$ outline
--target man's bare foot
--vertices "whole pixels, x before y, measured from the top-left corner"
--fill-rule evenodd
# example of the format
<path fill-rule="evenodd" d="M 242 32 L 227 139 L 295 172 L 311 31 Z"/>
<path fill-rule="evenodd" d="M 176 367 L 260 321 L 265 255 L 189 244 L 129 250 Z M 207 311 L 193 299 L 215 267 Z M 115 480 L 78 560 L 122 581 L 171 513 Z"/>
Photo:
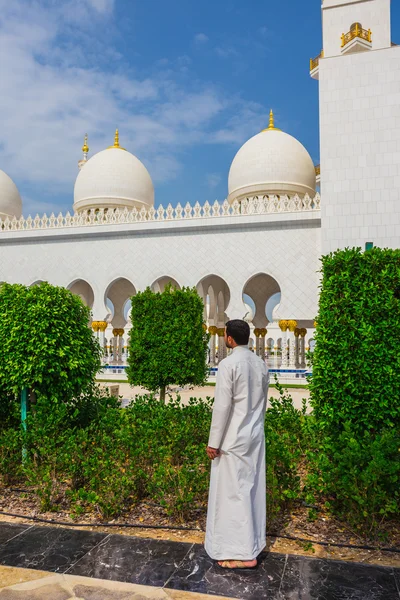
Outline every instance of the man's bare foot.
<path fill-rule="evenodd" d="M 257 565 L 257 560 L 255 559 L 250 561 L 232 560 L 218 561 L 219 566 L 220 566 L 227 569 L 251 569 L 256 567 Z"/>

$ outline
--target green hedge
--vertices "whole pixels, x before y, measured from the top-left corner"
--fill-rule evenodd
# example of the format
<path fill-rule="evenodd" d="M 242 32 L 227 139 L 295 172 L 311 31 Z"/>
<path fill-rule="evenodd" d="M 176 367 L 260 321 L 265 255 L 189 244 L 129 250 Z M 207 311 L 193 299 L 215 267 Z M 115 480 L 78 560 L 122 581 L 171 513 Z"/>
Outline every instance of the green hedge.
<path fill-rule="evenodd" d="M 348 249 L 325 256 L 322 260 L 322 283 L 315 339 L 316 345 L 313 357 L 313 374 L 310 384 L 312 406 L 319 423 L 338 433 L 343 430 L 345 423 L 351 423 L 352 428 L 361 433 L 366 430 L 379 431 L 384 428 L 398 427 L 400 423 L 400 250 L 384 250 L 376 248 L 364 253 L 359 249 Z"/>

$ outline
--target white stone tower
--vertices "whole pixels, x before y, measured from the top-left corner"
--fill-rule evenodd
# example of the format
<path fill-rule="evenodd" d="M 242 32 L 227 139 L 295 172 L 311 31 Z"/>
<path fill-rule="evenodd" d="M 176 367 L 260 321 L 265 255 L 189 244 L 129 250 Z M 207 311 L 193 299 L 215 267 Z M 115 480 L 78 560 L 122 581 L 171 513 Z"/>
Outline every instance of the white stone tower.
<path fill-rule="evenodd" d="M 323 51 L 310 65 L 311 76 L 319 80 L 320 112 L 320 140 L 322 215 L 322 253 L 349 246 L 364 246 L 368 241 L 382 247 L 400 247 L 400 48 L 391 43 L 390 0 L 323 0 L 322 9 L 323 35 Z"/>

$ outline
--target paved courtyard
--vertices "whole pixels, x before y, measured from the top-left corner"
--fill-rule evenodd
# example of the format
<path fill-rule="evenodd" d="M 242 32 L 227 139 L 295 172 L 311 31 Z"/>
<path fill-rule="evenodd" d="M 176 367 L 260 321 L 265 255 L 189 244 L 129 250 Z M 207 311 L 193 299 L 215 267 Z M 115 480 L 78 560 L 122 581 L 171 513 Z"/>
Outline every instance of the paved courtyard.
<path fill-rule="evenodd" d="M 400 569 L 271 553 L 264 553 L 260 556 L 258 570 L 241 572 L 224 571 L 207 556 L 202 545 L 108 534 L 102 532 L 19 524 L 0 523 L 0 600 L 135 600 L 156 599 L 195 600 L 220 597 L 243 600 L 400 600 Z"/>

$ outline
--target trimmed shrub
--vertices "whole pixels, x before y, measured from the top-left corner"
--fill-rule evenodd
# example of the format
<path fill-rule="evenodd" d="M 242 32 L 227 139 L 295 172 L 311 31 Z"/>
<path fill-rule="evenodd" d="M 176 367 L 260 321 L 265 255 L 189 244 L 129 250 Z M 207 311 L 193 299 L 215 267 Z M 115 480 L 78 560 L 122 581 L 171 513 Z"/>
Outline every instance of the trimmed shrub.
<path fill-rule="evenodd" d="M 324 436 L 321 442 L 309 456 L 312 470 L 308 478 L 308 488 L 324 498 L 326 507 L 356 528 L 360 529 L 372 537 L 376 537 L 383 522 L 400 515 L 400 432 L 395 430 L 388 430 L 373 436 L 368 430 L 361 435 L 352 431 L 350 425 L 346 425 L 338 438 Z"/>
<path fill-rule="evenodd" d="M 316 347 L 313 356 L 313 373 L 310 383 L 311 400 L 315 415 L 321 425 L 339 433 L 346 423 L 351 423 L 352 429 L 362 435 L 365 430 L 377 432 L 384 428 L 399 427 L 400 420 L 400 250 L 384 250 L 376 248 L 364 253 L 359 249 L 349 249 L 331 254 L 322 258 L 322 283 L 315 339 Z"/>
<path fill-rule="evenodd" d="M 89 327 L 90 311 L 83 303 L 80 298 L 64 288 L 44 283 L 29 288 L 18 284 L 9 284 L 3 283 L 0 287 L 0 387 L 10 393 L 19 395 L 23 388 L 28 388 L 38 396 L 66 401 L 79 395 L 91 386 L 101 365 L 100 361 L 101 351 L 98 343 Z"/>
<path fill-rule="evenodd" d="M 208 374 L 207 355 L 208 335 L 203 324 L 203 303 L 195 289 L 184 288 L 180 290 L 167 286 L 163 293 L 153 293 L 149 287 L 132 298 L 131 320 L 132 324 L 129 340 L 129 353 L 127 375 L 131 385 L 139 385 L 153 392 L 160 390 L 160 399 L 165 400 L 165 387 L 172 384 L 183 385 L 187 384 L 200 385 L 205 382 Z"/>

